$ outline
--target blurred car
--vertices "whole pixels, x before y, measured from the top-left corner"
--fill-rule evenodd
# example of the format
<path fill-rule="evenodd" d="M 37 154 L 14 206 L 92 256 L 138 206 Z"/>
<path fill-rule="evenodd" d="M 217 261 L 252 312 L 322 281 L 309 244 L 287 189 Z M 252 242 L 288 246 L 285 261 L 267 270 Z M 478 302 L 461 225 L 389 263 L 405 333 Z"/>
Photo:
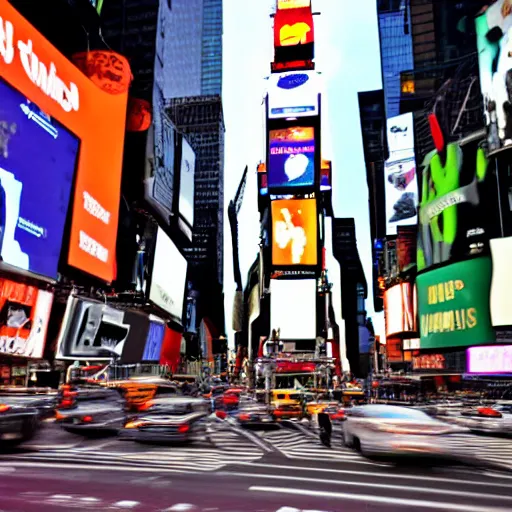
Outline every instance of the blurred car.
<path fill-rule="evenodd" d="M 119 433 L 121 439 L 138 441 L 165 442 L 189 442 L 209 440 L 208 429 L 210 410 L 209 404 L 201 398 L 185 397 L 169 397 L 156 399 L 148 403 L 144 411 L 128 419 Z"/>
<path fill-rule="evenodd" d="M 246 427 L 261 427 L 276 424 L 275 418 L 271 413 L 266 405 L 257 403 L 252 404 L 244 407 L 237 413 L 237 419 L 241 426 Z"/>
<path fill-rule="evenodd" d="M 117 389 L 106 388 L 99 386 L 81 386 L 62 389 L 61 399 L 55 413 L 56 420 L 62 428 L 71 433 L 83 434 L 104 432 L 105 433 L 115 433 L 123 426 L 126 414 L 126 402 Z"/>
<path fill-rule="evenodd" d="M 240 403 L 240 399 L 242 392 L 242 388 L 228 388 L 222 396 L 223 405 L 225 409 L 229 411 L 238 409 Z"/>
<path fill-rule="evenodd" d="M 0 448 L 11 447 L 32 439 L 40 427 L 41 421 L 39 410 L 35 407 L 31 407 L 14 400 L 10 401 L 8 397 L 3 396 L 0 405 Z"/>
<path fill-rule="evenodd" d="M 422 456 L 444 456 L 448 457 L 453 455 L 449 439 L 452 435 L 468 431 L 465 429 L 436 420 L 420 410 L 390 405 L 366 405 L 355 407 L 347 411 L 347 418 L 343 425 L 343 437 L 346 445 L 354 448 L 365 456 L 403 456 L 407 455 Z"/>
<path fill-rule="evenodd" d="M 55 408 L 58 402 L 59 397 L 58 393 L 55 389 L 47 388 L 4 387 L 6 388 L 0 388 L 0 404 L 5 402 L 11 405 L 33 408 L 37 409 L 40 418 L 43 419 L 53 417 Z"/>
<path fill-rule="evenodd" d="M 457 424 L 468 428 L 472 431 L 478 433 L 486 433 L 512 435 L 512 402 L 499 402 L 491 406 L 476 407 L 460 412 L 461 416 Z"/>
<path fill-rule="evenodd" d="M 272 414 L 276 420 L 281 420 L 295 419 L 303 417 L 304 413 L 301 401 L 301 394 L 293 389 L 273 389 L 271 395 Z"/>
<path fill-rule="evenodd" d="M 322 412 L 328 415 L 330 419 L 334 424 L 342 422 L 346 420 L 346 413 L 345 409 L 337 404 L 332 404 L 324 408 Z"/>

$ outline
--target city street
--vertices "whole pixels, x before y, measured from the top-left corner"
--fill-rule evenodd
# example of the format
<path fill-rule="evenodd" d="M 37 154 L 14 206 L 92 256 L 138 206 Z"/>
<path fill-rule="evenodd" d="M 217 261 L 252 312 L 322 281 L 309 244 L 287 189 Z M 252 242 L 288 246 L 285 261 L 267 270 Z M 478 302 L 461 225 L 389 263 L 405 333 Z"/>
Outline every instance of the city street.
<path fill-rule="evenodd" d="M 233 512 L 238 511 L 285 512 L 308 511 L 391 511 L 399 507 L 404 510 L 449 510 L 471 512 L 509 511 L 512 506 L 512 475 L 489 468 L 445 465 L 427 467 L 416 461 L 401 465 L 366 460 L 336 441 L 331 449 L 325 448 L 302 427 L 298 430 L 289 425 L 277 430 L 246 432 L 229 423 L 215 424 L 211 434 L 211 443 L 192 446 L 170 446 L 144 445 L 107 438 L 86 440 L 60 431 L 56 425 L 49 423 L 41 435 L 16 453 L 4 454 L 0 460 L 2 511 L 63 510 L 142 510 L 153 511 L 176 510 Z M 464 440 L 469 451 L 487 445 L 487 456 L 501 449 L 503 461 L 510 458 L 512 449 L 510 440 L 469 436 Z"/>

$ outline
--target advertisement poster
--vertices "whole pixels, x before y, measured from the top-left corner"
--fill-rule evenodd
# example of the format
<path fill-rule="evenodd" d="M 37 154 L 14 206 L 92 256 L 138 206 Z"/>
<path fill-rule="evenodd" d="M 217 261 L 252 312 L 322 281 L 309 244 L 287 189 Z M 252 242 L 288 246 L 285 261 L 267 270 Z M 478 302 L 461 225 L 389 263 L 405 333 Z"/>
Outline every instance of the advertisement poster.
<path fill-rule="evenodd" d="M 482 257 L 456 263 L 418 275 L 417 282 L 418 307 L 420 327 L 420 349 L 446 348 L 491 343 L 495 341 L 495 334 L 491 324 L 489 298 L 491 279 L 492 263 L 490 257 Z"/>
<path fill-rule="evenodd" d="M 180 213 L 188 224 L 193 228 L 194 218 L 194 191 L 195 163 L 196 159 L 194 151 L 186 139 L 182 138 L 182 152 L 180 173 L 180 186 L 179 209 Z"/>
<path fill-rule="evenodd" d="M 274 48 L 293 46 L 306 45 L 314 43 L 314 27 L 311 7 L 299 7 L 301 8 L 286 9 L 282 10 L 278 9 L 274 18 Z"/>
<path fill-rule="evenodd" d="M 268 185 L 270 189 L 289 187 L 310 187 L 314 184 L 315 176 L 315 142 L 314 127 L 294 127 L 290 128 L 269 131 L 269 158 Z"/>
<path fill-rule="evenodd" d="M 50 314 L 53 302 L 53 294 L 33 287 L 7 280 L 0 280 L 0 353 L 22 357 L 41 358 L 43 354 Z"/>
<path fill-rule="evenodd" d="M 389 157 L 385 164 L 385 191 L 386 213 L 386 235 L 395 235 L 399 226 L 405 226 L 415 225 L 417 221 L 418 188 L 414 147 L 413 114 L 409 113 L 387 119 L 387 134 Z"/>
<path fill-rule="evenodd" d="M 315 199 L 284 199 L 271 202 L 272 226 L 272 264 L 276 266 L 303 265 L 318 265 L 317 242 L 317 212 Z"/>
<path fill-rule="evenodd" d="M 489 150 L 492 152 L 500 149 L 502 146 L 512 144 L 512 118 L 510 118 L 510 100 L 512 96 L 512 87 L 510 81 L 509 74 L 512 69 L 511 48 L 512 24 L 512 0 L 498 0 L 493 2 L 489 0 L 488 4 L 475 19 L 479 65 L 480 82 L 484 103 L 484 109 L 488 131 Z"/>
<path fill-rule="evenodd" d="M 35 104 L 29 101 L 0 79 L 0 185 L 0 251 L 3 262 L 49 278 L 56 279 L 62 243 L 79 146 L 79 141 L 63 127 L 41 111 Z"/>
<path fill-rule="evenodd" d="M 417 310 L 414 289 L 412 283 L 401 283 L 386 290 L 384 294 L 385 321 L 386 329 L 386 336 L 415 332 L 417 331 L 416 318 Z"/>
<path fill-rule="evenodd" d="M 512 289 L 512 237 L 490 239 L 490 244 L 492 263 L 492 278 L 491 285 L 490 302 L 492 325 L 495 327 L 505 327 L 512 326 L 512 309 L 510 306 L 510 292 Z"/>
<path fill-rule="evenodd" d="M 488 229 L 489 217 L 494 210 L 492 204 L 483 204 L 483 198 L 494 198 L 496 193 L 487 179 L 492 175 L 488 170 L 488 161 L 479 141 L 472 141 L 462 146 L 456 143 L 449 143 L 446 147 L 444 163 L 436 149 L 427 155 L 423 163 L 421 193 L 419 208 L 417 261 L 418 272 L 435 265 L 451 261 L 455 262 L 486 253 L 488 249 Z"/>
<path fill-rule="evenodd" d="M 321 94 L 321 75 L 313 71 L 306 71 L 302 72 L 274 73 L 268 79 L 268 115 L 269 119 L 293 117 L 315 116 L 319 115 L 319 94 Z"/>
<path fill-rule="evenodd" d="M 471 347 L 467 349 L 467 369 L 468 373 L 495 374 L 499 374 L 512 373 L 512 345 L 501 345 L 497 346 L 487 346 Z"/>
<path fill-rule="evenodd" d="M 161 352 L 164 335 L 165 327 L 164 323 L 153 320 L 150 316 L 150 324 L 142 359 L 144 361 L 151 361 L 158 362 L 160 359 Z"/>
<path fill-rule="evenodd" d="M 187 270 L 187 261 L 177 248 L 173 242 L 160 227 L 157 233 L 157 239 L 155 248 L 151 283 L 149 296 L 149 300 L 162 309 L 173 315 L 177 322 L 182 323 L 185 289 Z"/>

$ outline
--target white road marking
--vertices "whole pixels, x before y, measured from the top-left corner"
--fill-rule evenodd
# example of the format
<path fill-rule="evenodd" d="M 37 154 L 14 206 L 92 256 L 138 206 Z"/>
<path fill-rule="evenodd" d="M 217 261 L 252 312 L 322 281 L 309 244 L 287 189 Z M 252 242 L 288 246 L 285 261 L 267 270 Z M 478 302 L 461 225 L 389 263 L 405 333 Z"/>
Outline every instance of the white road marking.
<path fill-rule="evenodd" d="M 484 507 L 423 500 L 407 499 L 389 497 L 382 497 L 371 495 L 354 494 L 337 492 L 317 491 L 313 490 L 259 486 L 251 486 L 248 491 L 259 492 L 263 492 L 277 494 L 286 494 L 302 496 L 309 496 L 323 498 L 339 499 L 353 501 L 360 501 L 368 503 L 374 503 L 408 507 L 409 509 L 421 507 L 446 511 L 467 512 L 509 512 L 511 508 L 499 508 L 486 506 Z"/>
<path fill-rule="evenodd" d="M 125 500 L 124 500 L 114 503 L 114 506 L 126 508 L 134 508 L 140 504 L 139 502 L 135 501 Z"/>
<path fill-rule="evenodd" d="M 184 470 L 180 470 L 168 468 L 156 467 L 140 467 L 126 466 L 108 465 L 104 466 L 98 465 L 94 465 L 94 471 L 102 470 L 105 471 L 115 471 L 134 472 L 138 473 L 142 472 L 155 473 L 178 473 L 189 474 L 194 472 Z M 53 468 L 78 469 L 91 470 L 91 464 L 60 463 L 48 462 L 38 462 L 32 461 L 30 462 L 10 462 L 8 465 L 23 468 Z M 0 466 L 4 465 L 0 461 Z"/>
<path fill-rule="evenodd" d="M 249 465 L 252 467 L 259 467 L 281 469 L 287 470 L 291 472 L 299 470 L 311 472 L 346 474 L 361 476 L 366 476 L 380 478 L 384 477 L 393 479 L 414 480 L 462 484 L 474 486 L 484 486 L 501 487 L 510 488 L 509 484 L 465 480 L 442 477 L 435 477 L 419 475 L 409 475 L 401 474 L 351 470 L 332 469 L 311 467 L 295 466 L 286 465 L 266 464 L 254 462 L 256 463 L 241 463 L 236 465 Z M 512 479 L 512 476 L 508 477 L 503 477 Z"/>
<path fill-rule="evenodd" d="M 182 503 L 181 504 L 177 504 L 167 509 L 166 508 L 166 512 L 183 512 L 192 511 L 196 509 L 195 505 L 190 504 Z"/>
<path fill-rule="evenodd" d="M 326 484 L 333 486 L 341 485 L 345 486 L 362 487 L 388 490 L 403 491 L 411 491 L 421 493 L 435 494 L 480 499 L 493 499 L 488 493 L 478 493 L 467 491 L 462 491 L 442 489 L 431 487 L 423 487 L 407 485 L 408 486 L 389 484 L 385 484 L 374 482 L 365 482 L 345 480 L 339 480 L 312 478 L 302 477 L 271 474 L 266 474 L 252 473 L 249 475 L 246 473 L 227 472 L 228 475 L 237 476 L 249 476 L 254 479 L 255 478 L 279 480 L 287 480 Z M 501 501 L 512 501 L 512 496 L 496 496 L 494 499 L 498 499 Z"/>

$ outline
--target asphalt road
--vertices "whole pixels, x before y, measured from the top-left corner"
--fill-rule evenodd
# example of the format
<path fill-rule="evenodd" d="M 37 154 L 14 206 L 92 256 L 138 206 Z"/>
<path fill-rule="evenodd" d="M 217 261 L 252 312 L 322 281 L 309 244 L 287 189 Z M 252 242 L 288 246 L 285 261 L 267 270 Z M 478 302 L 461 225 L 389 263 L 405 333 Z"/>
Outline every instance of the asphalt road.
<path fill-rule="evenodd" d="M 512 510 L 512 475 L 482 468 L 438 465 L 428 468 L 415 459 L 408 466 L 369 461 L 340 445 L 330 450 L 321 446 L 316 439 L 299 429 L 286 428 L 270 431 L 244 433 L 229 424 L 221 424 L 212 435 L 212 442 L 194 446 L 158 446 L 119 441 L 113 438 L 87 440 L 55 430 L 55 425 L 49 424 L 41 435 L 22 451 L 0 455 L 0 511 L 53 511 L 58 510 L 133 511 L 248 512 L 319 512 L 424 511 L 499 512 Z"/>

